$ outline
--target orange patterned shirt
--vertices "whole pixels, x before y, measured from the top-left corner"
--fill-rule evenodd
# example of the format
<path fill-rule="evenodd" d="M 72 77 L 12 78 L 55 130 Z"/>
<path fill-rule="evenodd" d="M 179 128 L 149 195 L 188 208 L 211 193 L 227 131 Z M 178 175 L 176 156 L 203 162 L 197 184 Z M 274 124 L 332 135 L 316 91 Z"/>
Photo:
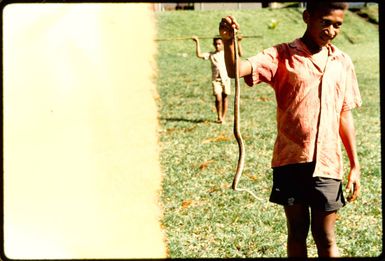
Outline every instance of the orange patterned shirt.
<path fill-rule="evenodd" d="M 317 176 L 342 179 L 343 173 L 341 144 L 339 135 L 340 117 L 341 112 L 361 106 L 362 103 L 355 72 L 352 62 L 349 56 L 331 44 L 327 46 L 328 56 L 326 67 L 320 66 L 300 39 L 296 40 L 290 43 L 283 43 L 267 49 L 248 59 L 252 66 L 252 74 L 245 76 L 245 82 L 250 86 L 263 82 L 270 84 L 274 88 L 277 104 L 277 137 L 275 142 L 272 163 L 272 168 L 289 164 L 316 161 L 316 167 L 313 176 Z"/>

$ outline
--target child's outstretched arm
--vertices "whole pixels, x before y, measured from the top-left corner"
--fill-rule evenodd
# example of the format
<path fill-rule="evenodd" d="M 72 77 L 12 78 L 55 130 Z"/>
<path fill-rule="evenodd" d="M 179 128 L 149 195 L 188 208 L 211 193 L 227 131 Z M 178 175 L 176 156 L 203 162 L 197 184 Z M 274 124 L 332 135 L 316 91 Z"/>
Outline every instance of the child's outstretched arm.
<path fill-rule="evenodd" d="M 350 171 L 348 177 L 348 182 L 345 189 L 350 189 L 353 185 L 353 192 L 351 196 L 349 196 L 348 201 L 353 201 L 359 196 L 361 188 L 360 181 L 360 168 L 356 148 L 356 144 L 355 131 L 352 113 L 349 109 L 348 111 L 341 112 L 340 121 L 340 129 L 339 133 L 342 141 L 346 150 L 350 163 Z"/>
<path fill-rule="evenodd" d="M 240 27 L 233 16 L 228 16 L 224 18 L 223 17 L 219 25 L 219 32 L 221 36 L 224 45 L 225 59 L 226 67 L 229 77 L 234 78 L 236 74 L 235 71 L 235 66 L 234 43 L 234 29 L 239 30 Z M 239 72 L 239 76 L 242 77 L 248 75 L 252 73 L 252 68 L 250 62 L 238 60 L 238 64 Z"/>
<path fill-rule="evenodd" d="M 193 36 L 192 38 L 193 42 L 194 40 L 196 44 L 196 56 L 199 58 L 204 58 L 204 57 L 201 51 L 199 39 L 197 36 Z"/>

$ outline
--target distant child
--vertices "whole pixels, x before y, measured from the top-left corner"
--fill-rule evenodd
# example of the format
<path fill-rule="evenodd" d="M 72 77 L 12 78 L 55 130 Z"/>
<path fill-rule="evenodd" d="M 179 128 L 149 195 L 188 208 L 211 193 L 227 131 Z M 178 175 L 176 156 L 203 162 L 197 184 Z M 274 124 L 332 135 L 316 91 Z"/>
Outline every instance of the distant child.
<path fill-rule="evenodd" d="M 287 243 L 287 253 L 289 257 L 307 257 L 306 239 L 310 228 L 320 257 L 338 257 L 339 253 L 334 232 L 338 209 L 345 205 L 342 186 L 343 172 L 340 138 L 345 148 L 350 164 L 350 170 L 348 175 L 346 189 L 353 187 L 352 194 L 348 196 L 348 201 L 353 201 L 360 195 L 360 167 L 356 147 L 355 131 L 351 109 L 361 106 L 361 98 L 354 68 L 350 57 L 331 43 L 340 31 L 348 5 L 344 2 L 318 1 L 308 1 L 302 17 L 306 25 L 306 30 L 303 36 L 288 43 L 283 43 L 266 49 L 245 61 L 239 61 L 239 74 L 249 86 L 263 82 L 268 83 L 274 89 L 277 105 L 277 137 L 274 147 L 272 163 L 273 173 L 273 183 L 270 201 L 282 205 L 285 212 L 288 232 Z M 226 66 L 230 77 L 235 77 L 234 44 L 233 30 L 240 27 L 233 16 L 227 16 L 221 20 L 219 30 L 223 40 Z"/>
<path fill-rule="evenodd" d="M 215 48 L 215 51 L 202 53 L 200 47 L 199 40 L 197 36 L 193 36 L 191 40 L 194 40 L 196 44 L 196 56 L 206 60 L 210 60 L 211 64 L 212 76 L 212 85 L 213 93 L 215 97 L 215 105 L 217 113 L 217 122 L 223 124 L 225 121 L 226 114 L 228 109 L 228 97 L 231 93 L 231 80 L 228 76 L 224 60 L 223 43 L 221 37 L 217 37 L 213 38 L 213 44 Z M 242 49 L 240 48 L 239 54 L 242 55 Z"/>

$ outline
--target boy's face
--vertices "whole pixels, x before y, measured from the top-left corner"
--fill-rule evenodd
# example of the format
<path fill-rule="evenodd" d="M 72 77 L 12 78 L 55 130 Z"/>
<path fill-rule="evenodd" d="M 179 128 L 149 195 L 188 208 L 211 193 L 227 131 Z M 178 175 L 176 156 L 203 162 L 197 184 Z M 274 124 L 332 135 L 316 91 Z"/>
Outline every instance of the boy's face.
<path fill-rule="evenodd" d="M 344 17 L 344 10 L 335 9 L 331 10 L 324 11 L 320 10 L 311 14 L 306 11 L 304 13 L 303 18 L 307 26 L 307 30 L 314 43 L 321 47 L 330 44 L 333 39 L 337 36 L 343 23 Z"/>
<path fill-rule="evenodd" d="M 216 51 L 218 52 L 222 50 L 223 50 L 223 44 L 221 39 L 216 39 L 213 44 L 215 48 Z"/>

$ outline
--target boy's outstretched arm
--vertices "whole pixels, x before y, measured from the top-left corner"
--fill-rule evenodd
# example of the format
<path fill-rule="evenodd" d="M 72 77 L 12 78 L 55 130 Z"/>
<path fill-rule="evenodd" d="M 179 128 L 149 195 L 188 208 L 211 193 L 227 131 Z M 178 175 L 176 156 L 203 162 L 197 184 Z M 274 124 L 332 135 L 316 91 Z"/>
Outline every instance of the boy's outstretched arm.
<path fill-rule="evenodd" d="M 223 43 L 224 47 L 225 59 L 226 67 L 229 77 L 234 78 L 236 74 L 235 71 L 235 66 L 234 43 L 234 29 L 239 30 L 239 25 L 233 16 L 228 16 L 224 18 L 223 17 L 219 25 L 219 32 L 222 38 Z M 241 61 L 240 58 L 238 64 L 239 72 L 239 76 L 242 77 L 251 74 L 252 70 L 251 64 L 247 61 Z"/>
<path fill-rule="evenodd" d="M 204 57 L 201 51 L 199 39 L 197 36 L 192 36 L 192 40 L 194 40 L 196 44 L 196 56 L 199 58 L 204 58 Z"/>
<path fill-rule="evenodd" d="M 361 188 L 360 179 L 360 167 L 357 154 L 356 147 L 355 127 L 354 126 L 353 116 L 350 110 L 341 112 L 340 121 L 340 128 L 339 132 L 341 139 L 343 143 L 349 159 L 350 165 L 350 171 L 348 177 L 348 182 L 345 189 L 349 189 L 353 184 L 354 190 L 352 195 L 348 199 L 349 202 L 353 201 L 359 196 Z"/>

